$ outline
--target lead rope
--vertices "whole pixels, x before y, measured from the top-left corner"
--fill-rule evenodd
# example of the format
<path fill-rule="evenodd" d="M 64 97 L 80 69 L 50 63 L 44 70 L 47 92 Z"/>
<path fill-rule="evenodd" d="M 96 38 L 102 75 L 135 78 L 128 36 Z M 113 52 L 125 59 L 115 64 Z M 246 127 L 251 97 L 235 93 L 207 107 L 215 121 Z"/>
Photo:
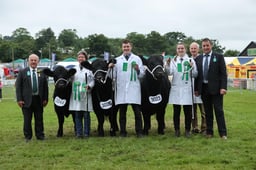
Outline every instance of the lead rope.
<path fill-rule="evenodd" d="M 144 67 L 146 71 L 148 71 L 156 81 L 157 79 L 154 74 L 153 74 L 156 69 L 160 67 L 164 72 L 164 69 L 162 65 L 158 65 L 152 69 L 152 71 L 145 65 Z"/>

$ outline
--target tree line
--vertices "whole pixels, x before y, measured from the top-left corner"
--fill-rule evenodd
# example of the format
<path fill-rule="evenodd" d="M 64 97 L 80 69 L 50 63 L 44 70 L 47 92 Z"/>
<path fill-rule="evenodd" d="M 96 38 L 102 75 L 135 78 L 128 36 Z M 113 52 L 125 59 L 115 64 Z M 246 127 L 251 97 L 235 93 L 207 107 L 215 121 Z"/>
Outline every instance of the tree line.
<path fill-rule="evenodd" d="M 41 58 L 51 58 L 52 53 L 56 54 L 58 61 L 68 57 L 75 57 L 77 52 L 82 49 L 84 49 L 92 56 L 100 57 L 105 52 L 109 52 L 113 56 L 117 56 L 121 54 L 121 43 L 123 39 L 129 39 L 133 44 L 133 52 L 136 54 L 144 55 L 148 56 L 157 54 L 161 54 L 164 52 L 168 55 L 175 55 L 177 42 L 182 42 L 186 44 L 187 52 L 189 52 L 188 47 L 191 42 L 195 41 L 201 44 L 201 40 L 188 36 L 181 32 L 169 32 L 162 35 L 156 31 L 152 31 L 147 34 L 142 34 L 135 32 L 128 33 L 124 38 L 111 38 L 107 37 L 103 34 L 93 34 L 86 37 L 78 37 L 76 29 L 63 29 L 57 37 L 51 28 L 42 29 L 33 37 L 27 29 L 22 27 L 17 29 L 9 36 L 2 36 L 0 33 L 0 62 L 9 62 L 19 58 L 26 59 L 30 53 L 36 53 Z M 214 46 L 213 50 L 226 56 L 235 56 L 240 52 L 235 50 L 227 50 L 224 54 L 225 47 L 222 47 L 217 40 L 212 39 Z"/>

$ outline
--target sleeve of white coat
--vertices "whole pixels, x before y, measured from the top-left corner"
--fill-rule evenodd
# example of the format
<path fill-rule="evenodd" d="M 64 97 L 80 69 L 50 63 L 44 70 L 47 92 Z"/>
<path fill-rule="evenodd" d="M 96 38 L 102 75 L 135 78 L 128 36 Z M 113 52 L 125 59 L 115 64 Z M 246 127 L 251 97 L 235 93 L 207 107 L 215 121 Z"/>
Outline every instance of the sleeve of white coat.
<path fill-rule="evenodd" d="M 165 62 L 164 66 L 164 70 L 169 76 L 170 74 L 170 63 Z"/>
<path fill-rule="evenodd" d="M 193 64 L 192 73 L 192 77 L 196 78 L 198 76 L 198 72 L 196 64 L 193 58 L 192 60 Z"/>
<path fill-rule="evenodd" d="M 95 84 L 94 77 L 92 71 L 89 71 L 87 76 L 88 80 L 88 84 L 90 88 L 93 88 Z"/>
<path fill-rule="evenodd" d="M 140 61 L 138 64 L 140 72 L 139 71 L 138 77 L 141 78 L 145 75 L 145 68 L 141 60 Z"/>
<path fill-rule="evenodd" d="M 170 61 L 169 71 L 169 75 L 173 75 L 175 71 L 176 70 L 177 70 L 175 63 L 175 61 L 173 60 Z"/>
<path fill-rule="evenodd" d="M 116 74 L 117 70 L 116 65 L 114 65 L 114 67 L 109 70 L 108 77 L 112 79 L 112 80 L 116 79 L 117 73 Z"/>

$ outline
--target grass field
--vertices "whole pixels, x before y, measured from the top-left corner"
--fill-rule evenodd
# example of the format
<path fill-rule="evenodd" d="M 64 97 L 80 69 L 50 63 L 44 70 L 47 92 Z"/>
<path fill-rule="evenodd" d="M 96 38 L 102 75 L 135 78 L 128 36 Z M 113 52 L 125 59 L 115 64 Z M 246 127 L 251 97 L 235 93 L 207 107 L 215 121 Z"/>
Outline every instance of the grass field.
<path fill-rule="evenodd" d="M 109 137 L 108 131 L 109 127 L 109 122 L 105 122 L 106 137 L 97 137 L 96 132 L 97 122 L 94 113 L 91 113 L 92 124 L 91 122 L 92 135 L 88 140 L 82 139 L 75 139 L 73 131 L 73 126 L 71 118 L 66 119 L 64 127 L 64 138 L 56 138 L 57 126 L 57 117 L 53 110 L 53 104 L 51 100 L 45 109 L 44 116 L 46 141 L 37 141 L 34 136 L 31 142 L 26 143 L 24 139 L 22 130 L 23 122 L 22 112 L 14 100 L 14 91 L 13 87 L 3 87 L 3 96 L 4 98 L 0 104 L 0 170 L 17 169 L 111 169 L 190 169 L 196 170 L 207 169 L 205 170 L 224 169 L 252 169 L 256 170 L 256 113 L 255 109 L 256 105 L 256 91 L 240 90 L 230 89 L 224 100 L 224 105 L 226 121 L 228 130 L 228 140 L 221 140 L 218 135 L 215 121 L 215 136 L 211 139 L 207 139 L 201 135 L 194 135 L 188 139 L 183 136 L 175 139 L 174 134 L 172 118 L 172 105 L 168 106 L 166 114 L 166 126 L 165 135 L 158 136 L 155 117 L 152 117 L 152 128 L 149 133 L 149 136 L 142 138 L 136 138 L 134 130 L 134 116 L 129 107 L 127 123 L 128 138 L 114 137 Z M 182 118 L 181 127 L 184 127 L 182 114 Z M 50 91 L 50 97 L 52 94 L 52 87 Z"/>

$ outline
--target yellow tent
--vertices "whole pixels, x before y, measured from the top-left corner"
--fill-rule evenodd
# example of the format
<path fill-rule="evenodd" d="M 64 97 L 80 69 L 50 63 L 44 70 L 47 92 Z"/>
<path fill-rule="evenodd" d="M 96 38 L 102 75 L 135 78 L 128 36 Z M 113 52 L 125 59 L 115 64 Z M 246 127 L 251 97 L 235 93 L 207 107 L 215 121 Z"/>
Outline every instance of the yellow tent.
<path fill-rule="evenodd" d="M 232 62 L 227 65 L 231 66 L 240 66 L 241 65 L 238 59 L 239 58 L 235 58 L 235 60 L 234 58 Z"/>
<path fill-rule="evenodd" d="M 256 58 L 255 58 L 251 60 L 244 64 L 244 65 L 248 66 L 249 65 L 256 65 Z"/>

